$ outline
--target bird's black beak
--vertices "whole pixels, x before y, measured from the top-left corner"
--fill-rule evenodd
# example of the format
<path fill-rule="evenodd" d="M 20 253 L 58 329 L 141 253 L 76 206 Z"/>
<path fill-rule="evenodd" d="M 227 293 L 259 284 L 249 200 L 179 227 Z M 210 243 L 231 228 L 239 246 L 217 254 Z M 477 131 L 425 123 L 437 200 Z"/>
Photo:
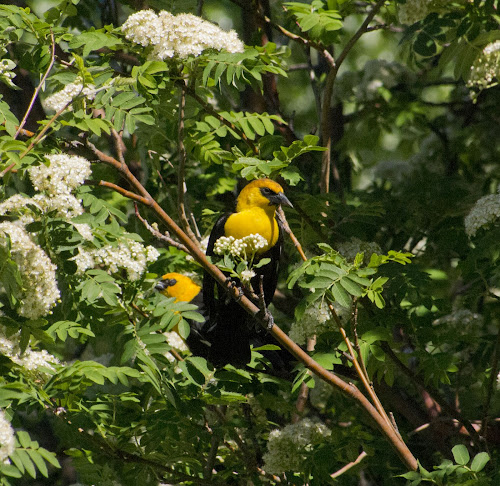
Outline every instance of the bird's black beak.
<path fill-rule="evenodd" d="M 158 291 L 162 291 L 169 287 L 173 286 L 178 282 L 174 279 L 166 279 L 160 281 L 155 285 L 155 289 Z"/>
<path fill-rule="evenodd" d="M 274 205 L 279 206 L 279 205 L 286 206 L 293 208 L 292 204 L 288 199 L 283 192 L 279 192 L 279 193 L 271 195 L 272 196 L 267 196 L 270 202 L 269 206 L 270 205 Z"/>

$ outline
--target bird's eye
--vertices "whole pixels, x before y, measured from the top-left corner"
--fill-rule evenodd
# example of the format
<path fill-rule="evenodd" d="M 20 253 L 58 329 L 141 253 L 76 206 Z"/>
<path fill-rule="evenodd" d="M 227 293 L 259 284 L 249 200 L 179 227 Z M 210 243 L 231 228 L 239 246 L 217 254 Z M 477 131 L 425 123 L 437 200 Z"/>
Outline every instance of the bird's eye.
<path fill-rule="evenodd" d="M 269 188 L 265 187 L 260 189 L 263 195 L 268 195 L 277 194 L 274 191 Z"/>

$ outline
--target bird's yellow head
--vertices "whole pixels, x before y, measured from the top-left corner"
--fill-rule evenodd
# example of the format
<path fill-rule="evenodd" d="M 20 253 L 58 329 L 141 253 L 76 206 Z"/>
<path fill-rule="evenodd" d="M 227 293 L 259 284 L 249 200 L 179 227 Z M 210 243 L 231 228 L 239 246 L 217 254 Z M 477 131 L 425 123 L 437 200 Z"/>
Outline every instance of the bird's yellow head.
<path fill-rule="evenodd" d="M 165 274 L 155 287 L 158 291 L 167 297 L 174 297 L 176 302 L 180 301 L 189 302 L 200 292 L 201 287 L 195 283 L 192 279 L 184 275 L 174 272 Z"/>
<path fill-rule="evenodd" d="M 283 189 L 279 183 L 266 178 L 252 181 L 242 189 L 237 200 L 237 212 L 252 208 L 259 207 L 265 210 L 270 210 L 274 211 L 277 206 L 282 205 L 293 206 L 284 194 Z"/>

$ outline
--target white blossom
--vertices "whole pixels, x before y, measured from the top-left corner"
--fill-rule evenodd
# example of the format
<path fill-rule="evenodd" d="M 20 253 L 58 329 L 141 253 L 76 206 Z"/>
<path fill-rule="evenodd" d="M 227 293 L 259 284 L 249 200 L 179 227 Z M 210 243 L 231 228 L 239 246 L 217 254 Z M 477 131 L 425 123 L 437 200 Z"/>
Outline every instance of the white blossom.
<path fill-rule="evenodd" d="M 0 59 L 0 81 L 12 88 L 16 89 L 16 85 L 12 82 L 16 75 L 13 70 L 16 68 L 16 64 L 12 60 L 8 59 Z M 0 54 L 3 54 L 6 50 L 0 47 Z"/>
<path fill-rule="evenodd" d="M 192 14 L 182 13 L 175 16 L 167 11 L 161 11 L 157 16 L 152 10 L 143 10 L 130 15 L 122 27 L 126 38 L 145 47 L 152 46 L 152 58 L 162 60 L 176 56 L 183 58 L 190 56 L 198 56 L 206 49 L 212 48 L 218 50 L 224 49 L 230 52 L 243 52 L 244 46 L 234 31 L 224 31 L 214 24 Z"/>
<path fill-rule="evenodd" d="M 256 275 L 254 271 L 252 270 L 250 270 L 246 269 L 248 270 L 243 270 L 240 275 L 240 276 L 242 283 L 246 284 L 248 285 L 253 277 Z"/>
<path fill-rule="evenodd" d="M 485 46 L 481 53 L 478 56 L 471 67 L 471 70 L 467 85 L 469 87 L 478 87 L 480 90 L 497 85 L 500 78 L 500 39 Z"/>
<path fill-rule="evenodd" d="M 26 371 L 36 372 L 37 374 L 45 372 L 42 369 L 47 369 L 52 371 L 56 371 L 52 364 L 59 364 L 59 360 L 45 350 L 35 351 L 28 347 L 20 357 L 16 356 L 11 357 L 12 361 L 23 367 Z"/>
<path fill-rule="evenodd" d="M 15 450 L 15 442 L 14 431 L 9 421 L 6 419 L 4 411 L 0 408 L 0 464 L 9 464 L 10 462 L 8 458 Z"/>
<path fill-rule="evenodd" d="M 37 191 L 44 191 L 51 195 L 69 195 L 73 190 L 82 185 L 91 173 L 90 163 L 86 158 L 61 153 L 46 156 L 50 163 L 49 167 L 43 164 L 39 166 L 31 167 L 28 172 L 33 185 Z"/>
<path fill-rule="evenodd" d="M 482 315 L 471 311 L 468 309 L 456 309 L 449 314 L 435 320 L 433 322 L 434 325 L 457 325 L 465 329 L 469 329 L 473 326 L 478 327 L 482 325 L 484 319 Z"/>
<path fill-rule="evenodd" d="M 292 323 L 289 333 L 289 337 L 295 342 L 299 344 L 306 344 L 308 339 L 336 328 L 331 312 L 328 307 L 327 303 L 319 300 L 307 308 L 300 320 L 297 320 Z M 338 315 L 342 312 L 340 306 L 333 304 Z"/>
<path fill-rule="evenodd" d="M 185 352 L 189 350 L 184 340 L 180 337 L 178 333 L 174 331 L 171 331 L 163 333 L 166 339 L 167 344 L 168 344 L 174 349 L 178 351 Z M 176 361 L 175 357 L 169 352 L 165 352 L 165 357 L 171 362 Z"/>
<path fill-rule="evenodd" d="M 0 353 L 9 358 L 15 363 L 22 367 L 27 372 L 39 378 L 44 378 L 50 371 L 55 372 L 54 364 L 59 364 L 59 360 L 45 350 L 37 351 L 34 350 L 28 345 L 23 353 L 21 353 L 20 342 L 20 332 L 15 333 L 9 337 L 6 335 L 4 326 L 0 326 Z"/>
<path fill-rule="evenodd" d="M 449 4 L 449 0 L 406 0 L 405 4 L 397 4 L 397 13 L 399 21 L 404 24 L 409 25 L 413 24 L 418 21 L 422 20 L 430 13 L 444 11 Z"/>
<path fill-rule="evenodd" d="M 3 221 L 0 225 L 0 236 L 9 236 L 11 243 L 11 254 L 20 271 L 23 287 L 16 296 L 20 301 L 18 313 L 22 316 L 34 319 L 47 315 L 55 305 L 60 296 L 56 278 L 56 267 L 42 249 L 34 243 L 22 225 Z"/>
<path fill-rule="evenodd" d="M 73 225 L 84 239 L 88 241 L 92 241 L 94 236 L 93 235 L 91 228 L 88 224 L 83 224 L 73 223 Z"/>
<path fill-rule="evenodd" d="M 498 193 L 485 196 L 479 199 L 472 208 L 469 213 L 465 218 L 464 223 L 466 233 L 469 237 L 473 237 L 480 228 L 486 227 L 496 221 L 500 216 L 500 189 Z"/>
<path fill-rule="evenodd" d="M 107 269 L 108 273 L 115 273 L 122 269 L 126 270 L 129 280 L 133 281 L 138 280 L 145 271 L 147 262 L 156 261 L 160 253 L 152 246 L 145 247 L 140 243 L 124 237 L 117 246 L 107 245 L 97 249 L 90 249 L 79 248 L 78 254 L 71 258 L 76 264 L 78 273 L 82 273 L 91 268 L 97 266 L 101 266 Z"/>
<path fill-rule="evenodd" d="M 232 236 L 226 237 L 225 236 L 218 238 L 214 245 L 214 253 L 220 255 L 229 253 L 234 257 L 244 260 L 251 258 L 261 249 L 265 248 L 268 244 L 267 240 L 259 234 L 251 234 L 240 239 L 236 239 Z"/>
<path fill-rule="evenodd" d="M 82 274 L 87 270 L 92 268 L 96 265 L 93 253 L 80 247 L 78 250 L 78 254 L 70 259 L 76 263 L 77 267 L 77 273 Z"/>
<path fill-rule="evenodd" d="M 380 246 L 374 242 L 367 242 L 363 241 L 353 236 L 350 240 L 338 244 L 337 247 L 338 252 L 347 260 L 353 262 L 355 258 L 358 253 L 364 253 L 364 259 L 367 263 L 369 261 L 372 254 L 375 253 L 380 254 L 381 250 Z"/>
<path fill-rule="evenodd" d="M 96 91 L 95 86 L 90 84 L 84 87 L 83 82 L 81 78 L 77 78 L 75 81 L 67 85 L 61 90 L 46 98 L 44 103 L 46 108 L 57 112 L 73 101 L 75 97 L 82 95 L 87 99 L 91 100 L 94 98 Z M 67 109 L 72 109 L 71 104 Z"/>
<path fill-rule="evenodd" d="M 274 474 L 279 474 L 289 471 L 294 471 L 299 472 L 303 470 L 307 457 L 307 453 L 314 446 L 319 444 L 331 435 L 331 431 L 321 422 L 315 422 L 307 418 L 293 424 L 288 425 L 281 429 L 272 430 L 269 436 L 267 447 L 267 452 L 263 455 L 264 465 L 264 469 L 267 473 Z"/>

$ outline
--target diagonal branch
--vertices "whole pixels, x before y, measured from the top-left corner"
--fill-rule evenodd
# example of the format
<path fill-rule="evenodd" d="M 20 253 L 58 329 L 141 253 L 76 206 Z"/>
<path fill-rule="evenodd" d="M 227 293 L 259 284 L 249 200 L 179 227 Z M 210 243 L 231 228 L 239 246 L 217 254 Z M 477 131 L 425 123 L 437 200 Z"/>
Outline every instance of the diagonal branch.
<path fill-rule="evenodd" d="M 178 144 L 179 156 L 178 175 L 177 202 L 178 212 L 182 227 L 193 241 L 197 242 L 197 239 L 192 230 L 186 216 L 185 203 L 185 195 L 187 191 L 185 179 L 185 168 L 187 155 L 184 144 L 184 121 L 186 97 L 186 87 L 185 80 L 182 80 L 182 84 L 180 90 L 179 110 L 178 133 Z"/>
<path fill-rule="evenodd" d="M 266 329 L 269 322 L 254 303 L 245 296 L 241 296 L 237 288 L 232 286 L 222 271 L 216 266 L 208 261 L 207 258 L 194 241 L 189 238 L 175 222 L 161 207 L 135 177 L 126 165 L 100 151 L 87 141 L 87 144 L 99 158 L 103 162 L 113 167 L 121 173 L 144 199 L 147 207 L 151 208 L 176 238 L 185 245 L 191 255 L 221 286 L 235 300 Z M 274 323 L 269 331 L 278 341 L 309 369 L 319 377 L 355 400 L 363 407 L 398 454 L 405 466 L 413 470 L 417 470 L 417 461 L 406 445 L 397 434 L 390 423 L 385 420 L 371 403 L 358 389 L 354 384 L 345 382 L 336 375 L 322 367 L 295 343 Z"/>
<path fill-rule="evenodd" d="M 53 32 L 51 30 L 50 34 L 51 38 L 51 57 L 49 65 L 40 82 L 35 89 L 29 105 L 19 126 L 13 138 L 14 140 L 21 133 L 29 115 L 38 96 L 39 92 L 44 84 L 46 79 L 50 72 L 54 64 L 55 60 L 55 41 Z"/>

